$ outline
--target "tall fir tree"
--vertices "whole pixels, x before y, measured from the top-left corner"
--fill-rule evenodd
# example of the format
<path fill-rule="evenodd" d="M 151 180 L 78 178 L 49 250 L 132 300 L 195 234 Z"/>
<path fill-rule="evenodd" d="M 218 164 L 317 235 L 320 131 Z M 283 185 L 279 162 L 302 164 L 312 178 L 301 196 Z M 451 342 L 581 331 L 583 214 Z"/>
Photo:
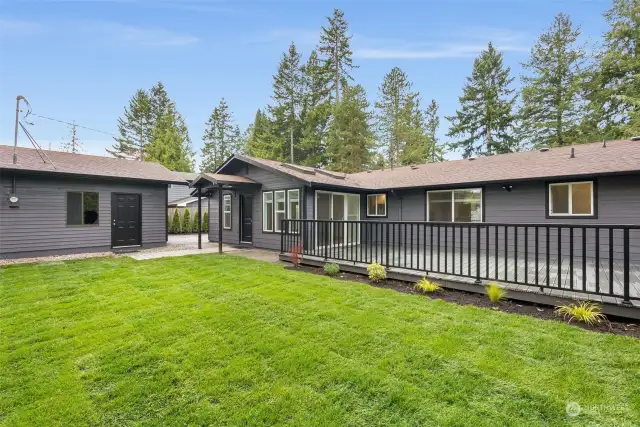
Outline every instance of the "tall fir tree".
<path fill-rule="evenodd" d="M 140 89 L 129 99 L 129 104 L 125 109 L 123 117 L 118 118 L 118 124 L 119 136 L 115 138 L 115 143 L 112 148 L 106 151 L 116 157 L 140 160 L 144 160 L 144 152 L 147 145 L 150 141 L 154 122 L 151 113 L 151 102 L 148 94 L 144 89 Z"/>
<path fill-rule="evenodd" d="M 82 144 L 78 138 L 77 133 L 77 127 L 74 121 L 70 126 L 70 131 L 69 138 L 64 140 L 61 146 L 61 150 L 65 152 L 78 153 L 82 151 Z"/>
<path fill-rule="evenodd" d="M 399 67 L 395 67 L 386 75 L 379 89 L 378 101 L 374 104 L 377 110 L 377 124 L 378 142 L 386 156 L 386 163 L 392 168 L 401 164 L 400 158 L 406 143 L 406 138 L 410 133 L 415 135 L 416 119 L 414 109 L 418 94 L 412 91 L 412 84 L 405 73 Z"/>
<path fill-rule="evenodd" d="M 521 65 L 531 74 L 522 77 L 522 105 L 521 114 L 523 138 L 535 146 L 562 146 L 580 142 L 579 124 L 584 115 L 584 102 L 581 95 L 584 78 L 583 67 L 586 55 L 584 47 L 578 43 L 581 32 L 580 27 L 572 25 L 570 17 L 560 12 L 555 18 L 551 27 L 540 36 L 532 49 L 529 61 Z"/>
<path fill-rule="evenodd" d="M 303 88 L 304 82 L 302 70 L 300 64 L 301 55 L 297 50 L 295 44 L 292 42 L 287 52 L 283 54 L 279 64 L 277 73 L 273 78 L 273 93 L 272 98 L 275 102 L 275 106 L 269 107 L 276 120 L 276 128 L 281 129 L 283 138 L 287 143 L 285 145 L 287 149 L 282 150 L 289 153 L 289 159 L 291 163 L 295 163 L 295 152 L 299 150 L 300 130 L 301 126 L 300 119 L 303 107 Z"/>
<path fill-rule="evenodd" d="M 400 126 L 401 131 L 400 134 L 404 144 L 398 158 L 400 165 L 422 164 L 422 163 L 443 161 L 444 151 L 443 147 L 438 144 L 437 135 L 437 130 L 439 126 L 439 118 L 437 114 L 438 104 L 433 99 L 425 111 L 420 108 L 420 99 L 416 97 L 406 104 L 404 108 L 406 110 L 403 114 L 409 118 L 408 122 L 402 122 Z"/>
<path fill-rule="evenodd" d="M 283 160 L 285 155 L 281 141 L 274 131 L 274 124 L 262 110 L 258 109 L 254 121 L 247 131 L 248 135 L 246 145 L 246 153 L 250 156 L 267 159 L 276 160 Z"/>
<path fill-rule="evenodd" d="M 503 66 L 503 56 L 489 43 L 487 50 L 483 51 L 474 61 L 472 74 L 463 88 L 463 95 L 459 97 L 460 109 L 456 111 L 456 115 L 446 118 L 452 123 L 447 136 L 456 138 L 461 136 L 465 138 L 451 144 L 452 149 L 461 150 L 465 158 L 475 155 L 488 155 L 504 153 L 515 151 L 518 147 L 517 143 L 513 135 L 513 124 L 515 119 L 513 108 L 516 99 L 510 86 L 514 79 L 510 76 L 511 68 Z"/>
<path fill-rule="evenodd" d="M 173 101 L 171 101 L 162 82 L 158 81 L 149 91 L 149 107 L 152 121 L 157 121 L 168 112 L 175 108 Z"/>
<path fill-rule="evenodd" d="M 597 57 L 593 68 L 589 74 L 590 78 L 587 84 L 587 94 L 589 114 L 585 121 L 588 128 L 594 132 L 592 139 L 599 138 L 605 138 L 610 139 L 633 136 L 633 127 L 627 126 L 639 113 L 640 106 L 633 101 L 640 98 L 640 51 L 638 45 L 640 41 L 640 0 L 613 0 L 613 5 L 604 15 L 609 28 L 604 35 L 604 49 Z"/>
<path fill-rule="evenodd" d="M 206 128 L 203 137 L 204 145 L 202 149 L 202 160 L 200 166 L 201 171 L 206 172 L 214 172 L 230 156 L 235 153 L 243 151 L 241 144 L 241 134 L 238 126 L 233 123 L 233 117 L 224 98 L 222 98 L 217 106 L 213 110 L 206 124 Z"/>
<path fill-rule="evenodd" d="M 156 122 L 152 131 L 152 138 L 145 150 L 146 155 L 145 160 L 157 162 L 174 171 L 180 171 L 189 172 L 193 171 L 192 154 L 189 138 L 185 138 L 182 119 L 178 113 L 170 110 L 160 117 Z"/>
<path fill-rule="evenodd" d="M 326 71 L 330 76 L 330 89 L 334 94 L 334 101 L 337 105 L 339 101 L 341 92 L 353 79 L 351 75 L 351 70 L 358 67 L 353 65 L 352 58 L 353 53 L 350 46 L 352 36 L 347 34 L 348 28 L 348 24 L 341 9 L 334 9 L 332 16 L 327 17 L 329 26 L 322 28 L 318 50 L 323 56 L 323 64 Z"/>
<path fill-rule="evenodd" d="M 300 145 L 301 156 L 299 163 L 307 166 L 320 167 L 325 164 L 325 152 L 324 141 L 331 113 L 330 97 L 331 93 L 328 87 L 330 76 L 324 68 L 315 50 L 313 50 L 306 63 L 302 68 L 304 87 L 303 108 L 301 117 L 302 121 L 302 127 Z"/>
<path fill-rule="evenodd" d="M 427 149 L 426 148 L 428 162 L 439 162 L 444 161 L 445 147 L 439 143 L 437 135 L 440 123 L 440 119 L 438 115 L 439 106 L 436 101 L 432 99 L 424 114 Z"/>
<path fill-rule="evenodd" d="M 329 126 L 327 137 L 327 145 L 328 169 L 349 173 L 362 171 L 370 164 L 373 156 L 374 136 L 370 128 L 371 114 L 365 91 L 360 85 L 345 88 L 342 100 L 333 107 L 333 119 Z"/>

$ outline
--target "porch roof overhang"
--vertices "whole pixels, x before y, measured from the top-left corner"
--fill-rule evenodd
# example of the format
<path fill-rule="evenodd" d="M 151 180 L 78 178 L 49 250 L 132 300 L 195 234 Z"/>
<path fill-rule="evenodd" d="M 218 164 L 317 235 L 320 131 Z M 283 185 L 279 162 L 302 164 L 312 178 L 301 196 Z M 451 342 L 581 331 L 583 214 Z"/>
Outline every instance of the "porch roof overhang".
<path fill-rule="evenodd" d="M 248 178 L 241 176 L 224 174 L 210 173 L 201 173 L 190 183 L 190 188 L 200 188 L 208 192 L 215 188 L 224 188 L 228 189 L 232 188 L 236 188 L 240 186 L 258 186 L 262 184 Z M 195 190 L 190 194 L 194 195 L 197 193 Z"/>

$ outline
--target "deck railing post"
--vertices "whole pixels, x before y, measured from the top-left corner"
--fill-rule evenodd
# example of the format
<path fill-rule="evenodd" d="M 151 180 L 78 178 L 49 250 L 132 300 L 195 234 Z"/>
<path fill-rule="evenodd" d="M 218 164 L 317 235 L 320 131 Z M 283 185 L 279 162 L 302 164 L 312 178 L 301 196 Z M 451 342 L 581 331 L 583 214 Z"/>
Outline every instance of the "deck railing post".
<path fill-rule="evenodd" d="M 284 232 L 282 228 L 280 231 L 280 253 L 283 254 L 284 252 Z"/>
<path fill-rule="evenodd" d="M 385 235 L 385 266 L 389 268 L 389 224 L 384 222 L 383 226 L 384 226 L 386 230 Z"/>
<path fill-rule="evenodd" d="M 625 228 L 623 231 L 624 258 L 623 265 L 624 270 L 623 274 L 624 285 L 623 293 L 624 291 L 623 305 L 631 305 L 630 298 L 630 253 L 629 255 L 630 247 L 630 232 L 629 228 Z"/>
<path fill-rule="evenodd" d="M 476 232 L 476 277 L 475 284 L 481 284 L 480 275 L 480 264 L 481 266 L 480 257 L 480 234 L 479 230 L 480 230 L 479 226 L 475 226 Z"/>

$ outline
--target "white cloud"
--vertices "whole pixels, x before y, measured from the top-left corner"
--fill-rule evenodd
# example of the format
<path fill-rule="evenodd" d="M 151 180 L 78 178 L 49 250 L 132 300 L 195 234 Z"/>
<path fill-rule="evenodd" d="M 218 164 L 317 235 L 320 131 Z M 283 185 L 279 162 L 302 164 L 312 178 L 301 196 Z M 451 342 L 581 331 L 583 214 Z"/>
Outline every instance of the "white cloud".
<path fill-rule="evenodd" d="M 195 36 L 159 27 L 146 27 L 130 25 L 109 21 L 72 21 L 74 20 L 40 22 L 20 20 L 0 19 L 0 32 L 6 37 L 16 37 L 23 38 L 29 36 L 65 37 L 71 40 L 85 43 L 131 47 L 178 47 L 196 43 L 200 40 Z"/>

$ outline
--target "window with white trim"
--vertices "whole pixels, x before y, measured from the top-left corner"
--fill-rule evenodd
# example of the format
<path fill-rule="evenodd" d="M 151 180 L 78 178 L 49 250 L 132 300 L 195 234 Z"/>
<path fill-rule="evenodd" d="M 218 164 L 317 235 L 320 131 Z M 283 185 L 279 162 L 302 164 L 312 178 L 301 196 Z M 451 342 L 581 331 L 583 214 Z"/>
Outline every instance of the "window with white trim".
<path fill-rule="evenodd" d="M 300 189 L 292 189 L 287 191 L 288 206 L 287 213 L 287 219 L 300 219 Z M 291 229 L 290 231 L 294 233 L 298 232 L 298 222 L 292 222 Z"/>
<path fill-rule="evenodd" d="M 427 192 L 427 220 L 434 222 L 483 222 L 482 213 L 482 188 L 470 188 L 468 189 L 440 190 Z"/>
<path fill-rule="evenodd" d="M 593 181 L 585 181 L 583 182 L 577 182 L 549 184 L 549 216 L 594 216 L 594 204 Z"/>
<path fill-rule="evenodd" d="M 223 197 L 223 229 L 231 229 L 232 218 L 231 209 L 232 205 L 231 204 L 231 195 L 226 193 Z"/>
<path fill-rule="evenodd" d="M 272 232 L 273 230 L 273 192 L 269 191 L 270 192 L 263 192 L 263 231 Z"/>
<path fill-rule="evenodd" d="M 367 195 L 367 217 L 385 217 L 387 214 L 387 198 L 385 193 L 380 194 L 371 194 Z"/>
<path fill-rule="evenodd" d="M 281 231 L 281 223 L 284 218 L 285 220 L 286 206 L 286 192 L 283 190 L 274 191 L 274 196 L 275 200 L 274 207 L 274 221 L 275 219 L 274 230 L 277 232 Z"/>

